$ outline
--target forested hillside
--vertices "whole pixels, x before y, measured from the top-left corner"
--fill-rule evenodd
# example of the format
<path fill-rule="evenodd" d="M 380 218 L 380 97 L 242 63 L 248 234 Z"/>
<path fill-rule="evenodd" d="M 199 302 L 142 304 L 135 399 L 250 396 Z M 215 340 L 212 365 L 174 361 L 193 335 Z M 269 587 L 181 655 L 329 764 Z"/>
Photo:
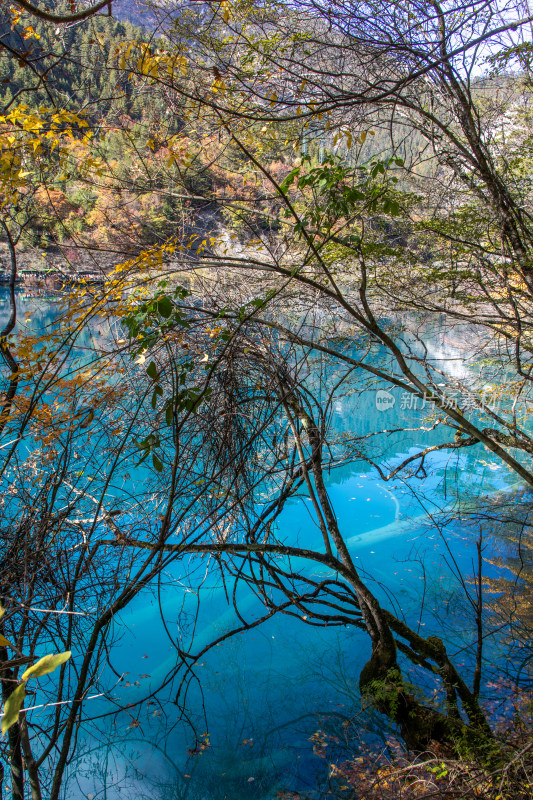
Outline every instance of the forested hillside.
<path fill-rule="evenodd" d="M 141 117 L 142 107 L 139 103 L 136 108 L 128 90 L 128 78 L 117 69 L 116 48 L 123 42 L 138 38 L 142 31 L 127 22 L 117 22 L 114 18 L 100 15 L 83 26 L 77 25 L 58 29 L 37 18 L 32 26 L 24 25 L 25 18 L 12 27 L 12 19 L 5 8 L 0 21 L 0 35 L 4 46 L 2 52 L 2 81 L 0 85 L 0 101 L 6 111 L 16 100 L 37 109 L 42 104 L 77 110 L 85 109 L 88 114 L 100 119 L 109 115 L 113 118 L 126 112 Z M 58 12 L 68 9 L 68 3 L 54 5 Z M 13 51 L 22 54 L 23 58 L 12 58 Z M 87 73 L 87 64 L 91 64 L 91 75 Z"/>

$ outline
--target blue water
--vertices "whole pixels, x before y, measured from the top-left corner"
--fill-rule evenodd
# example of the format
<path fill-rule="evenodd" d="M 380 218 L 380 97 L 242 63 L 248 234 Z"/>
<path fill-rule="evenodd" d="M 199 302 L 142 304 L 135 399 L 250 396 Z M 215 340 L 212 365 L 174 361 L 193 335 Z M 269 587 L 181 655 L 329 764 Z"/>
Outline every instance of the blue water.
<path fill-rule="evenodd" d="M 176 642 L 197 652 L 239 622 L 221 584 L 208 573 L 203 559 L 189 561 L 193 579 L 185 580 L 183 563 L 171 565 L 158 592 L 144 592 L 115 622 L 120 639 L 111 652 L 112 669 L 101 679 L 118 703 L 134 705 L 115 714 L 108 700 L 92 699 L 89 713 L 100 717 L 91 724 L 91 736 L 81 740 L 64 797 L 190 798 L 210 800 L 273 800 L 282 789 L 303 792 L 307 798 L 323 797 L 330 759 L 339 757 L 334 747 L 313 750 L 312 736 L 322 729 L 340 734 L 361 712 L 357 677 L 370 652 L 368 636 L 350 626 L 311 627 L 302 619 L 281 614 L 214 647 L 200 659 L 175 704 L 179 684 L 174 680 L 154 699 L 149 692 L 172 674 L 177 661 Z M 460 523 L 465 514 L 456 504 L 457 486 L 464 496 L 478 501 L 484 495 L 512 496 L 518 489 L 515 478 L 479 446 L 454 454 L 439 451 L 426 459 L 424 482 L 412 477 L 385 482 L 369 464 L 356 460 L 332 470 L 328 477 L 328 493 L 356 564 L 382 602 L 422 632 L 443 635 L 459 663 L 471 664 L 474 639 L 473 619 L 449 563 L 451 550 L 458 569 L 471 574 L 474 549 L 472 534 Z M 380 427 L 417 427 L 424 414 L 402 406 L 400 390 L 392 390 L 396 403 L 389 411 L 377 410 L 375 388 L 359 397 L 348 391 L 336 404 L 331 424 L 333 432 L 354 431 L 364 433 Z M 308 499 L 301 497 L 288 502 L 278 522 L 278 537 L 300 547 L 320 546 L 321 537 Z M 445 435 L 411 431 L 378 438 L 373 451 L 383 470 L 390 469 L 429 442 L 445 441 Z M 237 591 L 238 608 L 250 624 L 264 611 L 248 590 Z M 55 306 L 41 300 L 31 316 L 33 326 L 53 323 Z M 367 735 L 378 740 L 385 721 L 366 714 Z M 501 658 L 497 641 L 487 640 L 487 658 Z M 327 575 L 326 569 L 317 564 L 307 569 L 315 578 Z M 21 319 L 36 305 L 21 303 Z M 198 620 L 192 637 L 190 621 L 198 609 Z M 160 606 L 165 609 L 167 626 L 161 624 Z M 199 750 L 199 741 L 210 745 Z"/>
<path fill-rule="evenodd" d="M 322 729 L 339 734 L 343 723 L 361 712 L 357 686 L 359 671 L 369 656 L 369 640 L 360 632 L 348 627 L 312 628 L 300 620 L 280 615 L 257 628 L 221 644 L 201 658 L 184 701 L 195 729 L 179 718 L 176 707 L 143 704 L 131 712 L 117 715 L 108 734 L 113 740 L 110 774 L 115 770 L 135 794 L 149 781 L 151 787 L 146 796 L 216 798 L 274 798 L 280 790 L 305 791 L 305 797 L 323 797 L 331 752 L 315 754 L 311 737 Z M 332 473 L 327 488 L 355 561 L 381 599 L 412 624 L 420 617 L 420 632 L 443 634 L 442 622 L 445 617 L 445 638 L 466 653 L 457 662 L 470 662 L 474 643 L 473 626 L 458 595 L 458 585 L 442 561 L 446 551 L 441 535 L 428 521 L 427 510 L 434 514 L 447 508 L 442 488 L 446 470 L 458 468 L 463 476 L 475 471 L 478 487 L 489 493 L 509 490 L 511 477 L 496 465 L 478 464 L 475 455 L 461 455 L 459 460 L 438 452 L 429 464 L 422 503 L 405 482 L 383 483 L 370 468 L 344 467 Z M 176 663 L 176 650 L 159 623 L 159 604 L 148 596 L 137 601 L 121 618 L 128 631 L 112 660 L 116 673 L 127 672 L 128 687 L 117 687 L 115 694 L 123 702 L 134 702 L 165 676 Z M 234 612 L 222 589 L 205 587 L 194 642 L 195 653 L 237 622 Z M 289 502 L 279 523 L 280 536 L 299 546 L 319 545 L 320 536 L 306 498 Z M 469 574 L 473 552 L 472 537 L 447 526 L 446 533 L 460 568 Z M 239 610 L 250 622 L 262 612 L 258 603 L 244 591 L 239 598 Z M 166 610 L 182 603 L 182 590 L 171 586 L 160 593 L 160 602 Z M 187 755 L 196 744 L 196 735 L 209 732 L 210 747 L 198 754 Z M 103 779 L 90 774 L 82 784 L 83 792 L 96 793 Z M 135 771 L 126 778 L 123 748 L 129 749 L 128 763 Z M 170 635 L 180 637 L 180 621 L 177 614 Z M 411 452 L 409 448 L 388 458 L 392 464 Z M 311 569 L 315 577 L 327 574 L 319 565 Z M 426 603 L 422 616 L 419 610 L 423 594 Z M 140 726 L 127 731 L 134 719 Z M 195 598 L 191 598 L 191 610 L 196 610 Z M 125 739 L 117 743 L 117 730 Z M 159 785 L 158 795 L 149 794 Z"/>

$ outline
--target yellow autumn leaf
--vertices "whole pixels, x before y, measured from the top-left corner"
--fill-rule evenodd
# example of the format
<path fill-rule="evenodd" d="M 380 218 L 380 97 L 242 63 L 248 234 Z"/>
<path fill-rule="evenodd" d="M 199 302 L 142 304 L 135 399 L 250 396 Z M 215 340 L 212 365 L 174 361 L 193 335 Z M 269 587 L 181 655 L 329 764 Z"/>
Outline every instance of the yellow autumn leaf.
<path fill-rule="evenodd" d="M 4 708 L 4 714 L 1 720 L 1 726 L 2 734 L 5 734 L 10 727 L 18 721 L 19 712 L 25 697 L 25 685 L 23 682 L 14 690 L 5 703 Z"/>
<path fill-rule="evenodd" d="M 40 677 L 50 673 L 69 659 L 71 655 L 71 651 L 68 651 L 54 655 L 52 654 L 43 657 L 33 665 L 26 670 L 21 677 L 23 682 L 32 677 Z"/>

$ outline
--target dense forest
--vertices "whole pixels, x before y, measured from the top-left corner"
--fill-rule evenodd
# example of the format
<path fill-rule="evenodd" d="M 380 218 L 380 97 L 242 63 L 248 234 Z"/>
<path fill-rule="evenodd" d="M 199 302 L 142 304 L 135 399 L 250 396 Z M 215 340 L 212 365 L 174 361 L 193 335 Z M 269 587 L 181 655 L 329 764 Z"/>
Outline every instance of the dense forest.
<path fill-rule="evenodd" d="M 2 692 L 0 800 L 137 797 L 228 800 L 444 798 L 514 800 L 530 797 L 533 784 L 532 607 L 533 434 L 530 423 L 533 372 L 532 15 L 526 3 L 473 0 L 405 2 L 220 0 L 216 2 L 15 0 L 0 9 L 0 326 L 0 679 Z"/>

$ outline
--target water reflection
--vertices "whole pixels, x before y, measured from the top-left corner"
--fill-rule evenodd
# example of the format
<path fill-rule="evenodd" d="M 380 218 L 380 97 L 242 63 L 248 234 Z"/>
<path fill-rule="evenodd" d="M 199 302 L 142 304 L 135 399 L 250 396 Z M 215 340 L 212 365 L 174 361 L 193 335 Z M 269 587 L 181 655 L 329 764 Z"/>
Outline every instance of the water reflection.
<path fill-rule="evenodd" d="M 296 618 L 280 615 L 244 635 L 223 642 L 205 655 L 189 684 L 185 705 L 176 705 L 176 686 L 172 683 L 155 698 L 149 692 L 163 683 L 177 661 L 175 641 L 188 642 L 187 615 L 196 611 L 198 597 L 184 591 L 180 565 L 170 568 L 157 597 L 147 592 L 114 622 L 121 639 L 110 655 L 109 684 L 123 674 L 112 693 L 117 704 L 131 707 L 114 714 L 116 706 L 96 699 L 91 707 L 91 737 L 79 743 L 66 796 L 173 798 L 221 800 L 269 800 L 282 790 L 304 791 L 307 798 L 319 797 L 327 782 L 328 752 L 316 744 L 316 734 L 325 728 L 338 731 L 359 712 L 358 675 L 369 654 L 369 639 L 352 627 L 315 628 Z M 458 496 L 474 505 L 483 495 L 510 494 L 516 489 L 512 475 L 478 447 L 455 453 L 439 451 L 427 458 L 423 483 L 415 476 L 384 482 L 369 462 L 355 458 L 331 471 L 327 486 L 342 532 L 362 573 L 369 575 L 374 593 L 426 634 L 437 633 L 453 643 L 466 667 L 472 662 L 472 620 L 447 561 L 452 551 L 457 570 L 469 575 L 474 551 L 471 533 L 459 524 L 466 506 L 457 507 Z M 375 385 L 362 392 L 347 389 L 335 404 L 330 427 L 341 438 L 356 431 L 359 438 L 383 429 L 394 431 L 373 439 L 366 454 L 387 472 L 429 443 L 447 442 L 449 430 L 425 431 L 427 410 L 403 404 L 401 390 Z M 202 602 L 194 635 L 195 651 L 234 626 L 238 618 L 223 586 L 206 579 L 198 589 Z M 288 502 L 278 522 L 280 538 L 307 548 L 320 544 L 321 535 L 306 497 Z M 52 326 L 57 318 L 57 301 L 20 297 L 19 324 L 35 331 Z M 476 369 L 461 358 L 466 342 L 434 341 L 429 354 L 456 377 L 476 379 Z M 251 619 L 262 611 L 257 599 L 241 589 L 238 595 L 239 608 Z M 78 343 L 82 349 L 105 341 L 106 331 L 85 330 Z M 395 400 L 384 406 L 375 402 L 380 387 Z M 372 735 L 383 734 L 383 720 L 367 721 Z M 497 643 L 490 640 L 486 656 L 501 659 Z M 318 578 L 328 572 L 316 565 L 312 574 Z M 167 612 L 166 628 L 161 621 L 160 606 Z"/>

